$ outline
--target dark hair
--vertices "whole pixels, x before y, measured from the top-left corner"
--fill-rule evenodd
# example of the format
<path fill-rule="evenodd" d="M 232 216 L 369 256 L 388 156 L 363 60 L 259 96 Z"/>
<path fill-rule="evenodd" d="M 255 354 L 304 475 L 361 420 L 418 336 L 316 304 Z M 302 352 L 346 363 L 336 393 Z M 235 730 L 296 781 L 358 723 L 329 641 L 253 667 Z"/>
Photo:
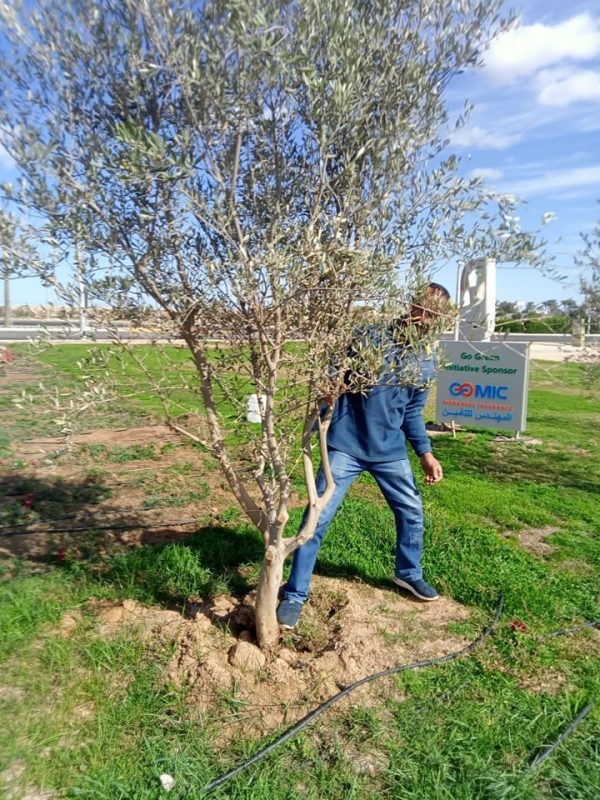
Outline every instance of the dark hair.
<path fill-rule="evenodd" d="M 449 301 L 451 296 L 448 290 L 444 286 L 440 284 L 435 282 L 428 283 L 428 290 L 436 292 L 443 296 L 445 300 Z"/>

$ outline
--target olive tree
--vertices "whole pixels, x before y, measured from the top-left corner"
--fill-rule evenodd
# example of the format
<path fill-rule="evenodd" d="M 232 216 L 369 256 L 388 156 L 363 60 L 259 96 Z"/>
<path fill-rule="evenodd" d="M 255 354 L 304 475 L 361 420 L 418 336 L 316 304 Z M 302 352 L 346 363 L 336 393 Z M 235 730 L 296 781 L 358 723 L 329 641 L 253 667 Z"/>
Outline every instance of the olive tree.
<path fill-rule="evenodd" d="M 479 180 L 460 178 L 458 158 L 446 152 L 451 126 L 443 92 L 455 74 L 477 65 L 488 41 L 502 29 L 497 0 L 294 0 L 42 0 L 35 4 L 3 6 L 4 36 L 11 44 L 1 49 L 2 143 L 21 169 L 22 181 L 9 192 L 13 202 L 34 210 L 44 221 L 45 239 L 57 250 L 87 254 L 86 286 L 98 309 L 160 326 L 163 336 L 180 336 L 189 350 L 207 421 L 202 431 L 177 428 L 206 442 L 216 457 L 238 503 L 263 536 L 266 553 L 258 586 L 257 629 L 260 646 L 271 649 L 278 637 L 275 608 L 285 558 L 310 537 L 334 489 L 325 443 L 332 405 L 347 387 L 342 378 L 357 350 L 347 348 L 357 326 L 394 317 L 410 292 L 422 287 L 433 265 L 449 258 L 488 255 L 515 259 L 532 250 L 532 238 L 514 228 L 511 198 L 491 195 Z M 298 533 L 286 533 L 293 475 L 299 468 L 306 486 L 309 510 Z M 358 355 L 370 367 L 355 371 L 365 389 L 383 354 L 367 347 Z M 263 397 L 258 427 L 240 425 L 249 393 Z M 317 446 L 328 485 L 320 497 L 316 490 L 312 449 Z"/>
<path fill-rule="evenodd" d="M 584 245 L 575 258 L 576 265 L 581 269 L 580 284 L 580 290 L 583 296 L 582 310 L 586 317 L 587 334 L 600 330 L 600 222 L 597 222 L 591 232 L 580 234 Z M 585 385 L 590 389 L 597 390 L 600 384 L 600 345 L 589 339 L 582 351 L 575 360 L 582 364 Z"/>
<path fill-rule="evenodd" d="M 580 290 L 583 296 L 583 307 L 588 319 L 588 334 L 592 325 L 597 326 L 600 320 L 600 221 L 594 227 L 593 232 L 582 234 L 583 248 L 576 257 L 576 264 L 580 267 L 582 274 L 580 281 Z"/>

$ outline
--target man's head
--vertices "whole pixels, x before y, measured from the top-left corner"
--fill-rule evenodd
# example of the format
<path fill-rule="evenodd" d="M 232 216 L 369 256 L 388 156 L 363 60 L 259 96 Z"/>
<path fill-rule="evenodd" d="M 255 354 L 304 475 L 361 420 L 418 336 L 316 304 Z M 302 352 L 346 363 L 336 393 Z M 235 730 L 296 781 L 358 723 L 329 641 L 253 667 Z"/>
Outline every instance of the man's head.
<path fill-rule="evenodd" d="M 450 294 L 444 286 L 438 283 L 432 282 L 425 287 L 423 291 L 413 297 L 411 302 L 410 317 L 411 323 L 423 327 L 437 326 L 436 323 L 441 323 L 445 322 L 449 319 L 451 307 L 450 298 Z"/>

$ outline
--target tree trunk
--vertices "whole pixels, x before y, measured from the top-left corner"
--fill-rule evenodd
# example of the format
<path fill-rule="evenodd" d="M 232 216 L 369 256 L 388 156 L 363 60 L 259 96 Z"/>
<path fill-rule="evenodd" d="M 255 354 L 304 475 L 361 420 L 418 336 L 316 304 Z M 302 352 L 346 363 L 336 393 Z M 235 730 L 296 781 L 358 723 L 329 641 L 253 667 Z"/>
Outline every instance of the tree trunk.
<path fill-rule="evenodd" d="M 256 602 L 256 626 L 258 645 L 264 652 L 272 652 L 276 647 L 279 640 L 279 627 L 276 616 L 276 612 L 279 588 L 282 580 L 285 557 L 284 546 L 278 548 L 274 545 L 269 545 L 264 558 L 259 579 Z"/>

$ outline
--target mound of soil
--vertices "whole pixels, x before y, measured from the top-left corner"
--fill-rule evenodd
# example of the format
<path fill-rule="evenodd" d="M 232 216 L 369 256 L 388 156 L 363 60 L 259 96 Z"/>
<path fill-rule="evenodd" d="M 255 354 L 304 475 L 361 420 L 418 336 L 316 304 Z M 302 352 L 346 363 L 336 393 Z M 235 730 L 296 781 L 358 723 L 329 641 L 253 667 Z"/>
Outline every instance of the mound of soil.
<path fill-rule="evenodd" d="M 341 687 L 372 673 L 414 660 L 443 655 L 464 645 L 467 640 L 450 633 L 447 625 L 469 618 L 470 610 L 445 597 L 433 603 L 418 603 L 390 589 L 379 589 L 363 584 L 316 576 L 314 580 L 311 601 L 305 606 L 299 630 L 284 634 L 279 652 L 268 660 L 255 644 L 253 594 L 240 599 L 225 595 L 193 606 L 188 620 L 173 611 L 146 608 L 130 600 L 115 605 L 99 604 L 97 610 L 101 633 L 111 635 L 129 624 L 140 628 L 144 637 L 162 643 L 169 641 L 174 653 L 165 671 L 165 681 L 189 688 L 190 713 L 210 715 L 218 724 L 220 741 L 225 742 L 252 731 L 253 735 L 263 734 L 301 718 L 312 708 L 338 692 Z M 367 705 L 378 702 L 380 687 L 372 684 L 359 690 L 352 701 Z"/>

